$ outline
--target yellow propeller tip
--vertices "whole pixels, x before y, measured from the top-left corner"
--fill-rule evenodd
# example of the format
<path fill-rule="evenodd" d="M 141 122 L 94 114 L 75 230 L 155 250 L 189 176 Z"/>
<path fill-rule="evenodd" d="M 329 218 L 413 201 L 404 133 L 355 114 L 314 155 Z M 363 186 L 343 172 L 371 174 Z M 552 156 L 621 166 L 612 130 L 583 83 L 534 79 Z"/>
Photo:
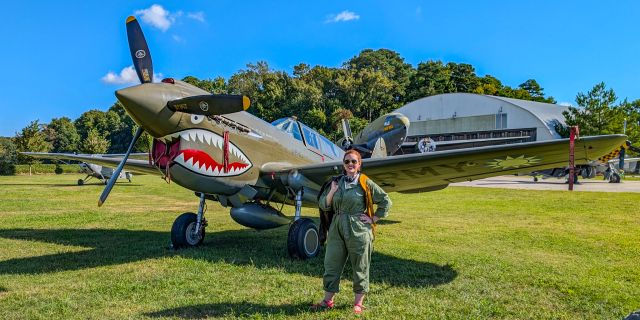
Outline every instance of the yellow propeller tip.
<path fill-rule="evenodd" d="M 98 206 L 99 207 L 101 207 L 102 206 L 104 202 L 100 200 L 99 199 Z"/>
<path fill-rule="evenodd" d="M 243 110 L 247 110 L 250 106 L 250 100 L 247 96 L 243 96 L 242 98 Z"/>
<path fill-rule="evenodd" d="M 128 23 L 132 21 L 134 21 L 137 19 L 133 16 L 129 16 L 126 20 L 126 23 Z"/>

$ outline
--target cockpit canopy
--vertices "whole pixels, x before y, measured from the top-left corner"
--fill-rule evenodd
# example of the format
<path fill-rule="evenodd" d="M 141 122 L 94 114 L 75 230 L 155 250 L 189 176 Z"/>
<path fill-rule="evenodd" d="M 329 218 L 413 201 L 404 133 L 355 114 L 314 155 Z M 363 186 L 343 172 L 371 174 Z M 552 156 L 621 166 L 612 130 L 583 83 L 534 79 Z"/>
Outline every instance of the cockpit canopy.
<path fill-rule="evenodd" d="M 324 155 L 337 160 L 344 152 L 336 145 L 326 138 L 296 119 L 295 118 L 287 117 L 288 118 L 283 118 L 273 121 L 271 124 L 282 131 L 287 133 L 304 144 L 310 149 L 314 151 L 319 151 Z"/>

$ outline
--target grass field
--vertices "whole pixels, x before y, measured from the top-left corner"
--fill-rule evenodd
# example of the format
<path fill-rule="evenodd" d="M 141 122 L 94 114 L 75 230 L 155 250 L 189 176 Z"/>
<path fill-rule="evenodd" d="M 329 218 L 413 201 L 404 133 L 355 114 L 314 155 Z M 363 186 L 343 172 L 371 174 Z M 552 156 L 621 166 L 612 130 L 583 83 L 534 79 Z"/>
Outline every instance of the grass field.
<path fill-rule="evenodd" d="M 322 313 L 309 312 L 308 306 L 321 298 L 322 259 L 290 261 L 285 250 L 287 227 L 258 232 L 237 225 L 230 218 L 227 210 L 212 202 L 208 204 L 208 233 L 203 247 L 178 251 L 168 250 L 170 226 L 178 213 L 197 210 L 197 198 L 190 192 L 174 184 L 168 185 L 156 177 L 136 176 L 133 183 L 118 182 L 104 208 L 97 208 L 97 199 L 104 186 L 97 183 L 78 187 L 75 182 L 81 175 L 0 177 L 0 319 L 47 319 L 76 318 L 83 319 L 244 317 L 256 319 L 287 318 L 352 318 L 350 271 L 345 274 L 335 310 Z M 368 318 L 478 319 L 486 318 L 537 319 L 619 319 L 640 308 L 640 194 L 534 191 L 452 187 L 441 191 L 411 195 L 391 194 L 394 204 L 389 217 L 377 230 L 372 267 L 372 290 L 366 301 Z M 315 216 L 317 211 L 305 209 L 304 215 Z"/>

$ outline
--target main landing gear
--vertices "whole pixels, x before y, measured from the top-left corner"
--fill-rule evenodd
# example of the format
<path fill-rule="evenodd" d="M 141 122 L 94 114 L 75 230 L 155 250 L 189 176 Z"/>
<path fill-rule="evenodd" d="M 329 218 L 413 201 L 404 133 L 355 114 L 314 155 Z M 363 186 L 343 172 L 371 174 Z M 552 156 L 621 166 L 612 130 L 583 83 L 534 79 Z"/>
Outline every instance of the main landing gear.
<path fill-rule="evenodd" d="M 301 218 L 302 200 L 303 190 L 296 192 L 295 201 L 295 215 L 294 222 L 290 225 L 287 240 L 287 247 L 290 257 L 303 260 L 317 256 L 320 250 L 319 234 L 318 229 L 313 220 L 306 218 Z M 205 229 L 207 225 L 207 221 L 203 217 L 206 210 L 205 199 L 205 195 L 201 192 L 198 213 L 196 214 L 190 212 L 184 213 L 177 217 L 173 224 L 171 232 L 171 244 L 174 249 L 185 248 L 199 246 L 203 241 L 205 237 Z"/>
<path fill-rule="evenodd" d="M 197 215 L 190 212 L 184 213 L 177 217 L 173 224 L 171 232 L 171 244 L 174 249 L 199 246 L 203 241 L 205 237 L 205 229 L 207 225 L 206 219 L 204 219 L 205 205 L 205 197 L 204 193 L 200 193 L 200 202 Z"/>
<path fill-rule="evenodd" d="M 319 234 L 318 229 L 312 219 L 305 218 L 301 218 L 302 198 L 303 188 L 296 193 L 295 202 L 295 216 L 294 221 L 289 228 L 287 244 L 288 252 L 291 258 L 299 259 L 303 260 L 317 256 L 320 250 Z"/>

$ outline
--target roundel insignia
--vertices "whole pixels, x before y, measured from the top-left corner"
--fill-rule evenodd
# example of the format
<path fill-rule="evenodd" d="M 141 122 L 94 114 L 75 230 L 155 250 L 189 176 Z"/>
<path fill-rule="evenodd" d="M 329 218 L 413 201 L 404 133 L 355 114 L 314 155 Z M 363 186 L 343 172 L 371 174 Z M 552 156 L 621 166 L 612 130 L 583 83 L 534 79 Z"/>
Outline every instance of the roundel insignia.
<path fill-rule="evenodd" d="M 204 112 L 208 111 L 208 109 L 209 107 L 207 102 L 203 101 L 202 100 L 199 104 L 200 109 Z"/>
<path fill-rule="evenodd" d="M 135 53 L 136 58 L 142 59 L 143 58 L 146 56 L 146 52 L 143 50 L 137 50 Z"/>

